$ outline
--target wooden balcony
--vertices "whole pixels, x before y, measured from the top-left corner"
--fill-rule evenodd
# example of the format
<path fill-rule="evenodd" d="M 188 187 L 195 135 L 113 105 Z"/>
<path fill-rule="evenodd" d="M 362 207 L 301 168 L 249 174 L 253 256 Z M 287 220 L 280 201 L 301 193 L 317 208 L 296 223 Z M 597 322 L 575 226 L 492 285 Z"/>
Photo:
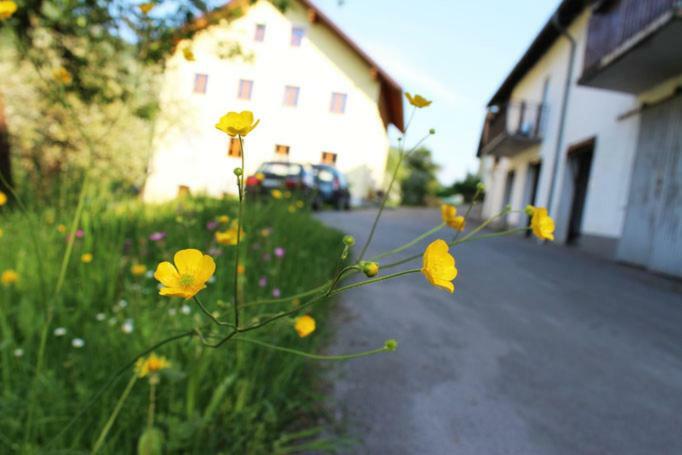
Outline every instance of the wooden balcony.
<path fill-rule="evenodd" d="M 680 52 L 682 48 L 682 3 L 678 0 L 603 0 L 595 6 L 590 20 L 584 62 L 584 70 L 579 84 L 629 93 L 640 93 L 670 78 L 682 73 L 682 60 Z"/>
<path fill-rule="evenodd" d="M 486 118 L 479 148 L 479 156 L 490 155 L 501 157 L 510 157 L 522 152 L 529 147 L 541 143 L 545 117 L 545 109 L 544 105 L 522 102 L 517 103 L 511 103 L 501 106 L 495 106 L 490 109 Z"/>

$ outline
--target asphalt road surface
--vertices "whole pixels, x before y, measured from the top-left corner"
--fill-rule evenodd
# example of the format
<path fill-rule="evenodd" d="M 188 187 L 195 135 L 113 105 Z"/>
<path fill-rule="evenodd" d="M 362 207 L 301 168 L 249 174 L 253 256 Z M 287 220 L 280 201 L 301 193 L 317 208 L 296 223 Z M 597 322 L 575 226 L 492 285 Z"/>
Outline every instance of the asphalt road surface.
<path fill-rule="evenodd" d="M 543 244 L 521 237 L 492 239 L 460 245 L 454 252 L 459 270 L 454 296 L 428 285 L 421 273 L 353 290 L 342 297 L 334 323 L 336 332 L 329 353 L 347 353 L 379 347 L 388 338 L 399 339 L 398 351 L 335 365 L 330 374 L 334 409 L 347 434 L 359 441 L 348 453 L 385 454 L 682 454 L 682 284 L 564 247 Z M 439 223 L 438 211 L 423 209 L 389 210 L 381 221 L 369 256 L 410 240 Z M 356 236 L 359 244 L 366 238 L 375 211 L 325 212 L 318 217 L 329 225 Z M 425 243 L 410 252 L 421 252 Z"/>

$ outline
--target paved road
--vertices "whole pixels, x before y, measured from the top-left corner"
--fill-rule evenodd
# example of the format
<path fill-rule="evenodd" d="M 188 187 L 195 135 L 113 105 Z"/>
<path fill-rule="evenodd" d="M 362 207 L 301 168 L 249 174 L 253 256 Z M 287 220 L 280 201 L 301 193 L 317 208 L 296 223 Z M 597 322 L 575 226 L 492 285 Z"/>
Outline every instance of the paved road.
<path fill-rule="evenodd" d="M 342 353 L 374 348 L 393 337 L 399 339 L 399 349 L 394 353 L 339 364 L 331 374 L 337 413 L 351 435 L 363 441 L 348 453 L 387 454 L 682 454 L 682 285 L 640 271 L 586 255 L 569 248 L 545 245 L 517 237 L 490 240 L 458 246 L 455 255 L 459 272 L 454 296 L 432 288 L 420 274 L 353 291 L 343 297 L 336 323 L 337 333 L 329 352 Z M 418 236 L 439 221 L 435 210 L 404 209 L 388 212 L 380 225 L 371 253 L 377 253 Z M 366 236 L 374 211 L 343 213 L 327 212 L 320 215 L 321 220 L 361 239 Z"/>

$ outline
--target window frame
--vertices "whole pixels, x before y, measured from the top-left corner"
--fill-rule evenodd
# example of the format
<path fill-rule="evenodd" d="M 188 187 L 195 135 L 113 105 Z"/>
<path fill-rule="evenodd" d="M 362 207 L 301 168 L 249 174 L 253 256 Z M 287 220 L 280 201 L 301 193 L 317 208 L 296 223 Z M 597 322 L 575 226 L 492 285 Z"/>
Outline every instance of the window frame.
<path fill-rule="evenodd" d="M 348 93 L 338 92 L 332 92 L 330 103 L 330 112 L 336 114 L 345 114 L 346 112 L 348 97 Z M 336 101 L 340 98 L 340 106 L 339 111 L 335 109 L 336 105 Z"/>
<path fill-rule="evenodd" d="M 208 73 L 195 73 L 193 87 L 193 94 L 199 94 L 206 95 L 208 88 Z M 200 82 L 203 80 L 203 88 Z M 203 90 L 199 90 L 200 87 Z"/>
<path fill-rule="evenodd" d="M 338 158 L 338 154 L 334 152 L 327 151 L 323 151 L 322 154 L 321 159 L 321 163 L 324 164 L 331 166 L 335 166 L 337 162 Z M 329 155 L 332 159 L 329 161 L 325 158 Z"/>
<path fill-rule="evenodd" d="M 253 95 L 254 80 L 243 79 L 239 79 L 237 98 L 241 100 L 251 100 Z M 248 91 L 248 96 L 246 97 L 242 96 L 242 89 L 245 84 L 249 84 Z"/>
<path fill-rule="evenodd" d="M 228 143 L 228 151 L 227 156 L 231 158 L 241 158 L 242 155 L 241 146 L 239 142 L 239 139 L 235 137 L 230 137 Z M 235 153 L 232 152 L 234 151 Z"/>
<path fill-rule="evenodd" d="M 264 42 L 266 36 L 267 28 L 266 24 L 262 23 L 257 23 L 256 26 L 254 33 L 254 42 Z"/>
<path fill-rule="evenodd" d="M 298 107 L 300 99 L 300 94 L 301 90 L 300 86 L 286 85 L 284 93 L 283 105 L 287 107 Z M 289 96 L 289 90 L 295 90 L 295 96 L 293 100 L 293 104 L 288 104 Z"/>
<path fill-rule="evenodd" d="M 275 156 L 280 157 L 284 157 L 288 158 L 290 155 L 291 148 L 289 145 L 279 144 L 275 144 Z M 280 153 L 280 148 L 285 149 L 287 153 Z"/>
<path fill-rule="evenodd" d="M 306 28 L 302 26 L 293 25 L 291 29 L 290 42 L 290 47 L 303 47 L 303 41 L 306 36 Z M 296 32 L 301 32 L 299 33 Z"/>

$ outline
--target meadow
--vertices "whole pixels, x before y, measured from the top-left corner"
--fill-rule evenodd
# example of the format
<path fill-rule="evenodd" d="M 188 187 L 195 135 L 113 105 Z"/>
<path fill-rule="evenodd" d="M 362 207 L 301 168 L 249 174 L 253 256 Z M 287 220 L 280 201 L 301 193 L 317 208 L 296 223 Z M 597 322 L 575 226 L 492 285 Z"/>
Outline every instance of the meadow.
<path fill-rule="evenodd" d="M 160 372 L 157 385 L 135 376 L 129 362 L 157 342 L 211 322 L 193 301 L 159 296 L 159 283 L 151 275 L 160 261 L 171 261 L 176 250 L 193 247 L 214 256 L 217 271 L 200 295 L 214 318 L 232 315 L 236 247 L 217 243 L 215 235 L 236 219 L 238 206 L 234 199 L 215 200 L 185 197 L 164 206 L 145 206 L 138 201 L 86 195 L 82 200 L 61 201 L 50 208 L 0 208 L 0 271 L 17 273 L 4 276 L 0 292 L 1 369 L 0 452 L 30 452 L 89 453 L 96 446 L 99 453 L 134 453 L 146 428 L 161 432 L 166 453 L 288 453 L 304 450 L 322 451 L 332 446 L 318 435 L 322 399 L 318 388 L 321 368 L 311 366 L 312 360 L 236 340 L 214 349 L 205 346 L 195 337 L 182 338 L 153 350 L 170 361 L 170 367 Z M 245 298 L 241 319 L 248 324 L 300 304 L 300 298 L 268 302 L 322 285 L 334 274 L 344 248 L 342 234 L 319 224 L 287 194 L 282 198 L 246 204 L 238 285 Z M 295 333 L 293 317 L 286 317 L 250 334 L 249 338 L 308 352 L 316 351 L 323 341 L 328 301 L 311 311 L 321 331 L 302 339 Z"/>

